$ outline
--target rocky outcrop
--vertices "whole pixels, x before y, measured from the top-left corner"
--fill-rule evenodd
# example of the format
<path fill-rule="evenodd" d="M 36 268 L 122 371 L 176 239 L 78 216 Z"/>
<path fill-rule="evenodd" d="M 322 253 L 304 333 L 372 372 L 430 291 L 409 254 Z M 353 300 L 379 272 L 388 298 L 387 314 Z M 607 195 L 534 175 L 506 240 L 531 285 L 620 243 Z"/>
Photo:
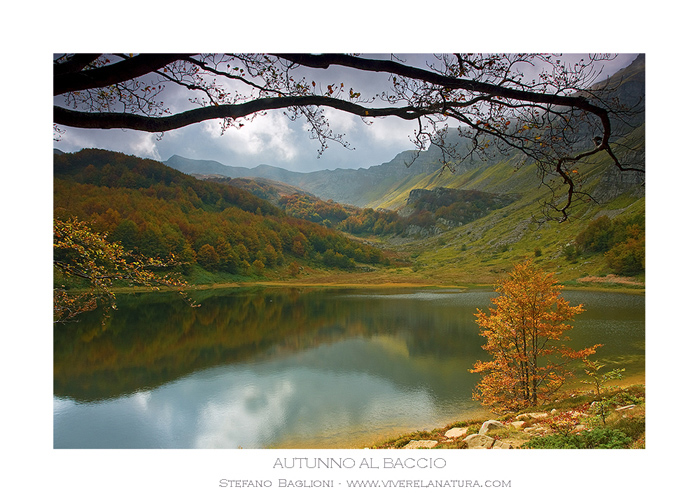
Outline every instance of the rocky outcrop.
<path fill-rule="evenodd" d="M 431 448 L 435 447 L 438 443 L 438 441 L 432 440 L 411 440 L 407 445 L 402 448 L 407 449 L 412 449 Z"/>
<path fill-rule="evenodd" d="M 506 424 L 497 420 L 488 420 L 482 423 L 478 433 L 467 434 L 474 428 L 460 427 L 454 427 L 448 430 L 442 435 L 443 439 L 439 441 L 435 440 L 412 440 L 402 448 L 407 449 L 433 448 L 440 444 L 447 444 L 457 442 L 464 442 L 463 447 L 470 449 L 512 449 L 519 446 L 523 441 L 502 440 L 497 438 L 498 432 L 511 428 L 526 431 L 535 429 L 529 426 L 523 430 L 523 426 L 529 422 L 542 420 L 550 415 L 546 412 L 533 412 L 518 415 L 515 420 Z"/>
<path fill-rule="evenodd" d="M 465 442 L 470 449 L 490 449 L 494 445 L 495 439 L 489 436 L 480 434 L 471 434 L 464 439 Z"/>
<path fill-rule="evenodd" d="M 457 440 L 462 440 L 468 449 L 513 449 L 512 445 L 506 442 L 494 438 L 486 434 L 491 432 L 508 427 L 499 421 L 493 420 L 488 420 L 483 423 L 478 433 L 467 435 L 469 428 L 457 427 L 450 429 L 443 434 L 447 442 L 453 442 Z M 425 441 L 417 441 L 413 440 L 403 448 L 415 448 L 416 443 Z M 424 443 L 423 447 L 428 447 Z M 437 445 L 437 440 L 434 445 Z"/>
<path fill-rule="evenodd" d="M 489 420 L 484 422 L 479 431 L 479 434 L 485 435 L 492 431 L 505 428 L 504 424 L 499 421 L 495 420 Z"/>
<path fill-rule="evenodd" d="M 430 434 L 424 431 L 417 439 L 407 444 L 404 448 L 508 449 L 533 448 L 544 448 L 529 443 L 534 439 L 556 435 L 575 435 L 596 430 L 600 426 L 602 417 L 599 408 L 600 402 L 587 399 L 572 402 L 576 405 L 569 405 L 565 401 L 555 408 L 549 408 L 545 411 L 512 413 L 496 419 L 469 421 L 449 428 L 433 430 Z M 607 426 L 602 422 L 602 428 L 615 428 L 618 421 L 628 418 L 636 425 L 645 418 L 644 393 L 638 386 L 634 385 L 606 398 L 606 410 L 605 417 L 610 419 Z M 643 429 L 638 437 L 632 439 L 629 448 L 644 448 L 644 434 Z M 582 392 L 582 395 L 594 396 L 591 392 Z M 570 397 L 582 398 L 579 394 L 573 393 Z"/>
<path fill-rule="evenodd" d="M 465 436 L 468 430 L 468 428 L 453 428 L 445 432 L 444 436 L 451 439 L 458 438 Z"/>

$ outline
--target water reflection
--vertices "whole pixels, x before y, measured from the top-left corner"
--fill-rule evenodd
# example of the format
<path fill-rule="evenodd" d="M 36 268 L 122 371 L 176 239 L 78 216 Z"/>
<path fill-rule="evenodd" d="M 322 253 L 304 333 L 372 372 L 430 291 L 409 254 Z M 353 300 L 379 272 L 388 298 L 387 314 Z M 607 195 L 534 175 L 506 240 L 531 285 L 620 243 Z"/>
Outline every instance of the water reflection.
<path fill-rule="evenodd" d="M 481 410 L 469 398 L 479 376 L 466 372 L 478 358 L 485 358 L 473 315 L 474 309 L 489 307 L 491 292 L 392 291 L 364 293 L 353 290 L 271 290 L 208 291 L 200 309 L 191 310 L 169 295 L 141 295 L 120 299 L 120 308 L 103 328 L 98 317 L 56 328 L 54 381 L 55 393 L 54 418 L 55 448 L 186 448 L 352 447 L 401 431 L 433 427 Z M 610 356 L 640 360 L 643 368 L 643 296 L 626 320 L 605 323 L 599 316 L 610 316 L 610 298 L 586 297 L 587 318 L 576 324 L 584 339 L 590 331 L 612 330 Z M 626 334 L 624 325 L 641 323 L 641 333 Z"/>
<path fill-rule="evenodd" d="M 57 326 L 55 333 L 54 361 L 55 393 L 81 401 L 100 400 L 129 394 L 139 390 L 151 389 L 196 371 L 222 364 L 263 360 L 346 339 L 388 336 L 386 343 L 411 356 L 469 356 L 482 342 L 468 306 L 449 304 L 449 293 L 427 302 L 418 295 L 414 298 L 389 295 L 365 297 L 333 291 L 262 290 L 258 291 L 209 293 L 199 309 L 190 309 L 175 296 L 162 295 L 140 295 L 120 299 L 120 309 L 101 327 L 98 314 L 79 323 Z M 341 356 L 333 363 L 339 367 L 363 364 Z M 489 303 L 489 293 L 470 295 L 472 301 Z M 403 372 L 401 378 L 410 380 L 411 376 Z"/>

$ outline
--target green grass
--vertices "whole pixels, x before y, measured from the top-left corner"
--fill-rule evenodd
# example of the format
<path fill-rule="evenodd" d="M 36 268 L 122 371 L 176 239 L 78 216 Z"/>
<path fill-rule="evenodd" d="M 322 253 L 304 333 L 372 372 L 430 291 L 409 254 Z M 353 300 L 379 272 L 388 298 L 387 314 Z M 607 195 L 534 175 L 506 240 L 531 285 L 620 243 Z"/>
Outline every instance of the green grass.
<path fill-rule="evenodd" d="M 623 432 L 616 429 L 598 427 L 588 431 L 584 431 L 577 435 L 567 434 L 557 434 L 534 438 L 523 445 L 523 448 L 532 449 L 623 449 L 629 447 L 633 440 Z"/>
<path fill-rule="evenodd" d="M 255 280 L 256 278 L 252 276 L 241 276 L 219 271 L 213 272 L 205 269 L 196 264 L 190 266 L 187 273 L 183 275 L 184 279 L 192 286 L 230 283 L 249 282 Z"/>
<path fill-rule="evenodd" d="M 540 207 L 535 197 L 530 197 L 527 201 L 521 200 L 478 220 L 435 236 L 416 240 L 397 247 L 397 251 L 410 255 L 416 268 L 423 271 L 429 266 L 434 276 L 448 278 L 452 277 L 471 282 L 492 282 L 500 278 L 517 262 L 529 258 L 535 259 L 540 266 L 550 272 L 556 273 L 560 282 L 569 282 L 573 287 L 577 279 L 588 276 L 604 276 L 611 273 L 602 254 L 579 257 L 574 261 L 569 261 L 563 254 L 564 246 L 575 238 L 599 212 L 607 210 L 607 206 L 591 206 L 585 210 L 589 217 L 560 223 L 551 221 L 540 223 L 534 220 Z M 628 218 L 644 211 L 644 199 L 618 198 L 611 202 L 614 206 L 630 201 L 634 201 L 619 212 L 621 218 Z M 609 285 L 596 285 L 607 289 Z"/>
<path fill-rule="evenodd" d="M 382 206 L 398 207 L 403 204 L 413 188 L 433 189 L 441 186 L 458 189 L 521 195 L 519 200 L 478 220 L 431 237 L 418 239 L 392 248 L 411 257 L 415 271 L 429 271 L 431 278 L 452 282 L 491 283 L 499 279 L 517 262 L 527 258 L 535 258 L 541 267 L 556 274 L 559 280 L 575 285 L 577 279 L 588 276 L 604 276 L 611 273 L 602 254 L 582 257 L 570 262 L 563 254 L 563 249 L 596 217 L 606 213 L 612 218 L 629 219 L 645 212 L 645 198 L 625 193 L 603 204 L 579 201 L 569 212 L 571 218 L 562 223 L 542 218 L 543 202 L 551 196 L 549 189 L 541 186 L 536 167 L 532 163 L 515 169 L 511 161 L 506 160 L 490 166 L 482 165 L 465 171 L 421 174 L 394 182 L 392 192 L 382 194 Z M 600 183 L 601 176 L 610 168 L 610 160 L 605 154 L 599 154 L 577 167 L 583 177 L 589 180 L 584 189 L 591 191 Z M 630 147 L 638 146 L 643 140 L 643 127 L 632 133 L 623 141 Z M 596 286 L 608 289 L 608 284 Z M 535 257 L 535 249 L 540 251 Z"/>

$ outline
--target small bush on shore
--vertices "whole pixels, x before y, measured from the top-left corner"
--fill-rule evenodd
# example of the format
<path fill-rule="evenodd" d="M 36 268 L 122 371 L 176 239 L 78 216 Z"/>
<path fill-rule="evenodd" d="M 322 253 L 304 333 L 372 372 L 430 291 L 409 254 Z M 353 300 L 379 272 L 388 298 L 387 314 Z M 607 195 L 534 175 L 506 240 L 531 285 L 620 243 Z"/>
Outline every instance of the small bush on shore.
<path fill-rule="evenodd" d="M 522 448 L 535 449 L 623 449 L 628 447 L 632 443 L 632 439 L 620 430 L 597 427 L 589 431 L 584 431 L 579 434 L 570 434 L 562 433 L 535 438 L 524 444 Z"/>

